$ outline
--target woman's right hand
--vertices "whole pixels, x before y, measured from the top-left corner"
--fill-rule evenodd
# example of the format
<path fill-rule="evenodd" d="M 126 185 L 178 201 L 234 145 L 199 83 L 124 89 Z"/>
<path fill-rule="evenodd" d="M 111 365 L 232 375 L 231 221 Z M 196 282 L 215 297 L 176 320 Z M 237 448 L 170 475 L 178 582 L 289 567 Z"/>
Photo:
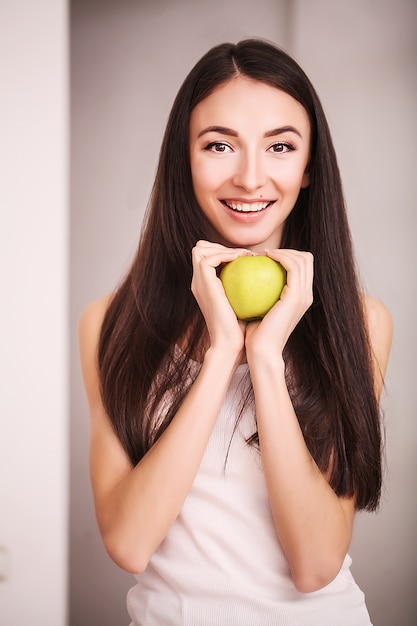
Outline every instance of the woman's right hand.
<path fill-rule="evenodd" d="M 217 275 L 216 269 L 223 263 L 227 263 L 243 255 L 251 255 L 250 250 L 228 248 L 222 245 L 202 240 L 197 242 L 192 252 L 193 274 L 191 289 L 205 319 L 210 340 L 210 347 L 234 353 L 236 357 L 241 358 L 244 350 L 245 323 L 238 321 L 234 312 L 226 296 L 221 282 Z"/>

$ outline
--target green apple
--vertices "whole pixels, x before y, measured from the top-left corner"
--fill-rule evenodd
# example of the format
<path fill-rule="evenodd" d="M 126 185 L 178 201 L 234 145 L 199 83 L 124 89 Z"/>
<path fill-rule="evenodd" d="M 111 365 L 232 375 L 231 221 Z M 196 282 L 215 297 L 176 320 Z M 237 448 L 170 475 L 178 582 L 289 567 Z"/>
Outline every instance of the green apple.
<path fill-rule="evenodd" d="M 280 263 L 267 256 L 255 255 L 257 256 L 241 256 L 225 265 L 220 272 L 220 277 L 227 297 L 238 319 L 247 321 L 263 318 L 266 314 L 279 299 L 286 282 L 286 272 Z"/>

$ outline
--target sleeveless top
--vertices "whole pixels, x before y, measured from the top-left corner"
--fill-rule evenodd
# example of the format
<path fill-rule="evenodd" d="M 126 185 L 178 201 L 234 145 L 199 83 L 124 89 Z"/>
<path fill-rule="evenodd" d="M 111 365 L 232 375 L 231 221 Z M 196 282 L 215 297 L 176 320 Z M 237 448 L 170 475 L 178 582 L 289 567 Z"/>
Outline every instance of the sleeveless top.
<path fill-rule="evenodd" d="M 245 442 L 256 429 L 253 407 L 245 409 L 237 425 L 243 386 L 248 374 L 248 365 L 239 365 L 235 373 L 205 452 L 197 475 L 180 513 L 164 540 L 152 557 L 144 572 L 135 576 L 137 583 L 128 591 L 127 606 L 132 626 L 371 626 L 363 594 L 355 582 L 350 570 L 351 558 L 347 555 L 338 576 L 326 587 L 311 593 L 300 593 L 294 586 L 286 558 L 278 541 L 271 514 L 259 450 Z M 195 368 L 201 367 L 196 362 L 192 362 Z"/>

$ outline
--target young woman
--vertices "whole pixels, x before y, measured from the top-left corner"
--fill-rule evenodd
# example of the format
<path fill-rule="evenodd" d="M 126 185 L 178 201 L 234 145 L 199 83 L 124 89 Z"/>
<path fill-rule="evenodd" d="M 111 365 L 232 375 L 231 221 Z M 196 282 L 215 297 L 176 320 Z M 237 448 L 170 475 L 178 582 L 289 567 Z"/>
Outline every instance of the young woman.
<path fill-rule="evenodd" d="M 364 626 L 371 623 L 362 593 L 351 576 L 348 552 L 356 510 L 376 510 L 381 492 L 381 425 L 378 405 L 391 342 L 391 317 L 382 303 L 360 293 L 336 158 L 323 111 L 312 85 L 295 61 L 275 46 L 257 39 L 213 47 L 193 68 L 180 89 L 169 118 L 152 195 L 136 256 L 128 274 L 114 293 L 88 307 L 80 322 L 80 351 L 91 416 L 90 467 L 98 524 L 107 552 L 120 567 L 136 575 L 137 583 L 128 593 L 128 609 L 134 626 L 263 625 Z M 222 265 L 242 255 L 265 254 L 280 262 L 287 270 L 287 283 L 279 301 L 262 320 L 244 323 L 236 319 L 217 273 Z"/>

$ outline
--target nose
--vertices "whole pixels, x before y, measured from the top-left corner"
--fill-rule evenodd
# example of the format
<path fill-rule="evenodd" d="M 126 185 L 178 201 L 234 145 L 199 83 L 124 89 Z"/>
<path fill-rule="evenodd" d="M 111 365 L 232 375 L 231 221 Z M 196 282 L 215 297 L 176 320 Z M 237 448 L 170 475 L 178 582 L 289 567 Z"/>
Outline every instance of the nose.
<path fill-rule="evenodd" d="M 266 174 L 263 162 L 262 155 L 254 151 L 246 151 L 241 154 L 237 164 L 235 173 L 233 177 L 233 181 L 234 185 L 242 188 L 246 191 L 252 191 L 258 189 L 264 185 L 266 181 Z"/>

